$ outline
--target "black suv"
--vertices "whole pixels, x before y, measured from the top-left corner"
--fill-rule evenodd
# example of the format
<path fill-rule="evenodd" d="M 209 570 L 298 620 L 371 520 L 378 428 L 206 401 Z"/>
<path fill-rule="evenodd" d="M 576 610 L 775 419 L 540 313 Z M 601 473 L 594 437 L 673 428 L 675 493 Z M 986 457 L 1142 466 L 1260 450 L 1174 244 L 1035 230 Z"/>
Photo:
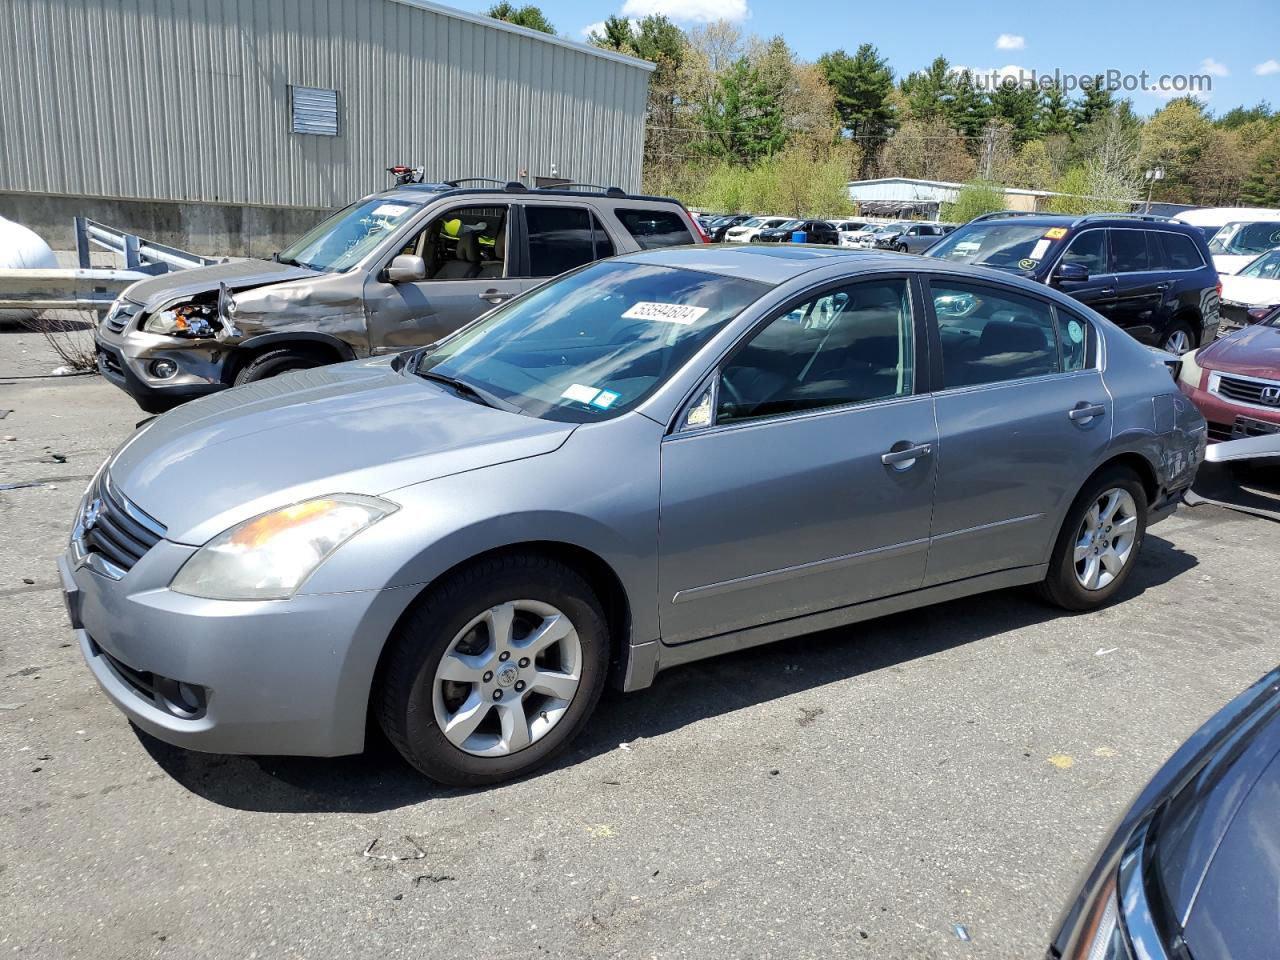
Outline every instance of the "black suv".
<path fill-rule="evenodd" d="M 751 242 L 770 243 L 780 243 L 791 242 L 795 233 L 799 232 L 806 234 L 806 242 L 812 244 L 838 244 L 839 237 L 837 228 L 827 221 L 819 220 L 807 220 L 795 219 L 774 228 L 762 230 L 753 238 Z"/>
<path fill-rule="evenodd" d="M 1143 342 L 1179 355 L 1216 339 L 1221 285 L 1203 235 L 1198 229 L 1159 216 L 1114 214 L 1081 216 L 1006 213 L 983 215 L 963 225 L 928 249 L 924 256 L 991 267 L 1015 273 L 1055 287 L 1092 308 Z"/>

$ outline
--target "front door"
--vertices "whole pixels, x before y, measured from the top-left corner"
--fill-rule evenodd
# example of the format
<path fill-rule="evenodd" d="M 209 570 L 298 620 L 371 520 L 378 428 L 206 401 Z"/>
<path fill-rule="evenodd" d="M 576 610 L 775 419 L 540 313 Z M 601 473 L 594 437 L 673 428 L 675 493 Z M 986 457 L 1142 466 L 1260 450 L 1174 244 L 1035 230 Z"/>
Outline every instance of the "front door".
<path fill-rule="evenodd" d="M 1109 318 L 1113 318 L 1116 306 L 1116 277 L 1109 272 L 1107 232 L 1104 228 L 1094 228 L 1082 231 L 1072 238 L 1056 266 L 1073 265 L 1082 267 L 1088 271 L 1088 278 L 1083 281 L 1051 281 L 1061 291 Z"/>
<path fill-rule="evenodd" d="M 365 283 L 365 299 L 372 353 L 384 353 L 423 345 L 437 341 L 523 289 L 524 283 L 511 267 L 509 252 L 518 248 L 513 232 L 508 230 L 510 207 L 506 204 L 459 206 L 434 216 L 427 226 L 391 256 L 401 254 L 421 256 L 426 266 L 426 279 L 416 282 L 390 283 L 380 271 L 373 271 Z"/>
<path fill-rule="evenodd" d="M 1048 301 L 971 281 L 935 276 L 929 281 L 941 356 L 940 387 L 934 395 L 939 433 L 939 469 L 926 586 L 1003 570 L 1046 563 L 1065 509 L 1104 454 L 1111 437 L 1112 405 L 1096 363 L 1096 331 L 1088 321 L 1057 309 Z"/>
<path fill-rule="evenodd" d="M 707 395 L 693 406 L 702 413 L 694 427 L 671 434 L 662 445 L 659 598 L 663 641 L 679 643 L 918 588 L 924 571 L 936 460 L 936 433 L 931 398 L 916 393 L 916 344 L 919 339 L 908 279 L 899 276 L 833 286 L 792 304 L 746 338 L 722 365 Z"/>

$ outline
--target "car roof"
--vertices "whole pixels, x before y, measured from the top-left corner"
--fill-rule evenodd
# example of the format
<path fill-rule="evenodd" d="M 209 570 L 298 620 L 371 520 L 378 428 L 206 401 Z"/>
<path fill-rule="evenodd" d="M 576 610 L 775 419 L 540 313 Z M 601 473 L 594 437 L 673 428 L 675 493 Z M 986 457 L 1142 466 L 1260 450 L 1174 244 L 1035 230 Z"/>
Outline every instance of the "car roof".
<path fill-rule="evenodd" d="M 1135 227 L 1150 229 L 1170 229 L 1176 232 L 1200 233 L 1185 223 L 1156 215 L 1094 214 L 1083 215 L 1065 214 L 1037 214 L 993 216 L 976 220 L 980 224 L 1000 224 L 1011 223 L 1036 227 L 1064 227 L 1069 228 L 1082 226 Z M 968 226 L 974 220 L 960 226 Z"/>

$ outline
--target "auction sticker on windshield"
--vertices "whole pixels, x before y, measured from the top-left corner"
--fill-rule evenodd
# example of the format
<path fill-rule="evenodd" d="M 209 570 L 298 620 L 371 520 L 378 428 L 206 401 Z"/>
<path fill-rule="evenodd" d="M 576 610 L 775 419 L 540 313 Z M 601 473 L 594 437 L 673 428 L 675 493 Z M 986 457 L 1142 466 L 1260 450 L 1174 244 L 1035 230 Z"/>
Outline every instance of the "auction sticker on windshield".
<path fill-rule="evenodd" d="M 398 217 L 411 208 L 409 206 L 389 203 L 380 205 L 373 210 L 371 216 L 390 217 Z"/>
<path fill-rule="evenodd" d="M 625 319 L 649 320 L 676 323 L 686 325 L 691 324 L 707 313 L 709 308 L 688 305 L 656 302 L 638 302 L 620 316 Z"/>

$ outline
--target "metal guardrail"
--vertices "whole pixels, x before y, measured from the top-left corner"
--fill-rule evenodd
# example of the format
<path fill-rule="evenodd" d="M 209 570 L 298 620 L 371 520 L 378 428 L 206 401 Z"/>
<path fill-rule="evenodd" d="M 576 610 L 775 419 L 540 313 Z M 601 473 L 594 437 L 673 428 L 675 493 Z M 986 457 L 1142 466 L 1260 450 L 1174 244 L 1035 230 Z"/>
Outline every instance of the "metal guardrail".
<path fill-rule="evenodd" d="M 210 258 L 194 254 L 128 233 L 78 215 L 75 219 L 75 229 L 78 261 L 82 270 L 91 268 L 91 245 L 113 252 L 123 258 L 125 269 L 151 274 L 161 274 L 177 269 L 188 269 L 222 263 L 220 258 Z"/>
<path fill-rule="evenodd" d="M 0 269 L 0 309 L 39 310 L 63 309 L 105 311 L 125 287 L 153 274 L 136 270 L 51 268 L 47 269 Z"/>

